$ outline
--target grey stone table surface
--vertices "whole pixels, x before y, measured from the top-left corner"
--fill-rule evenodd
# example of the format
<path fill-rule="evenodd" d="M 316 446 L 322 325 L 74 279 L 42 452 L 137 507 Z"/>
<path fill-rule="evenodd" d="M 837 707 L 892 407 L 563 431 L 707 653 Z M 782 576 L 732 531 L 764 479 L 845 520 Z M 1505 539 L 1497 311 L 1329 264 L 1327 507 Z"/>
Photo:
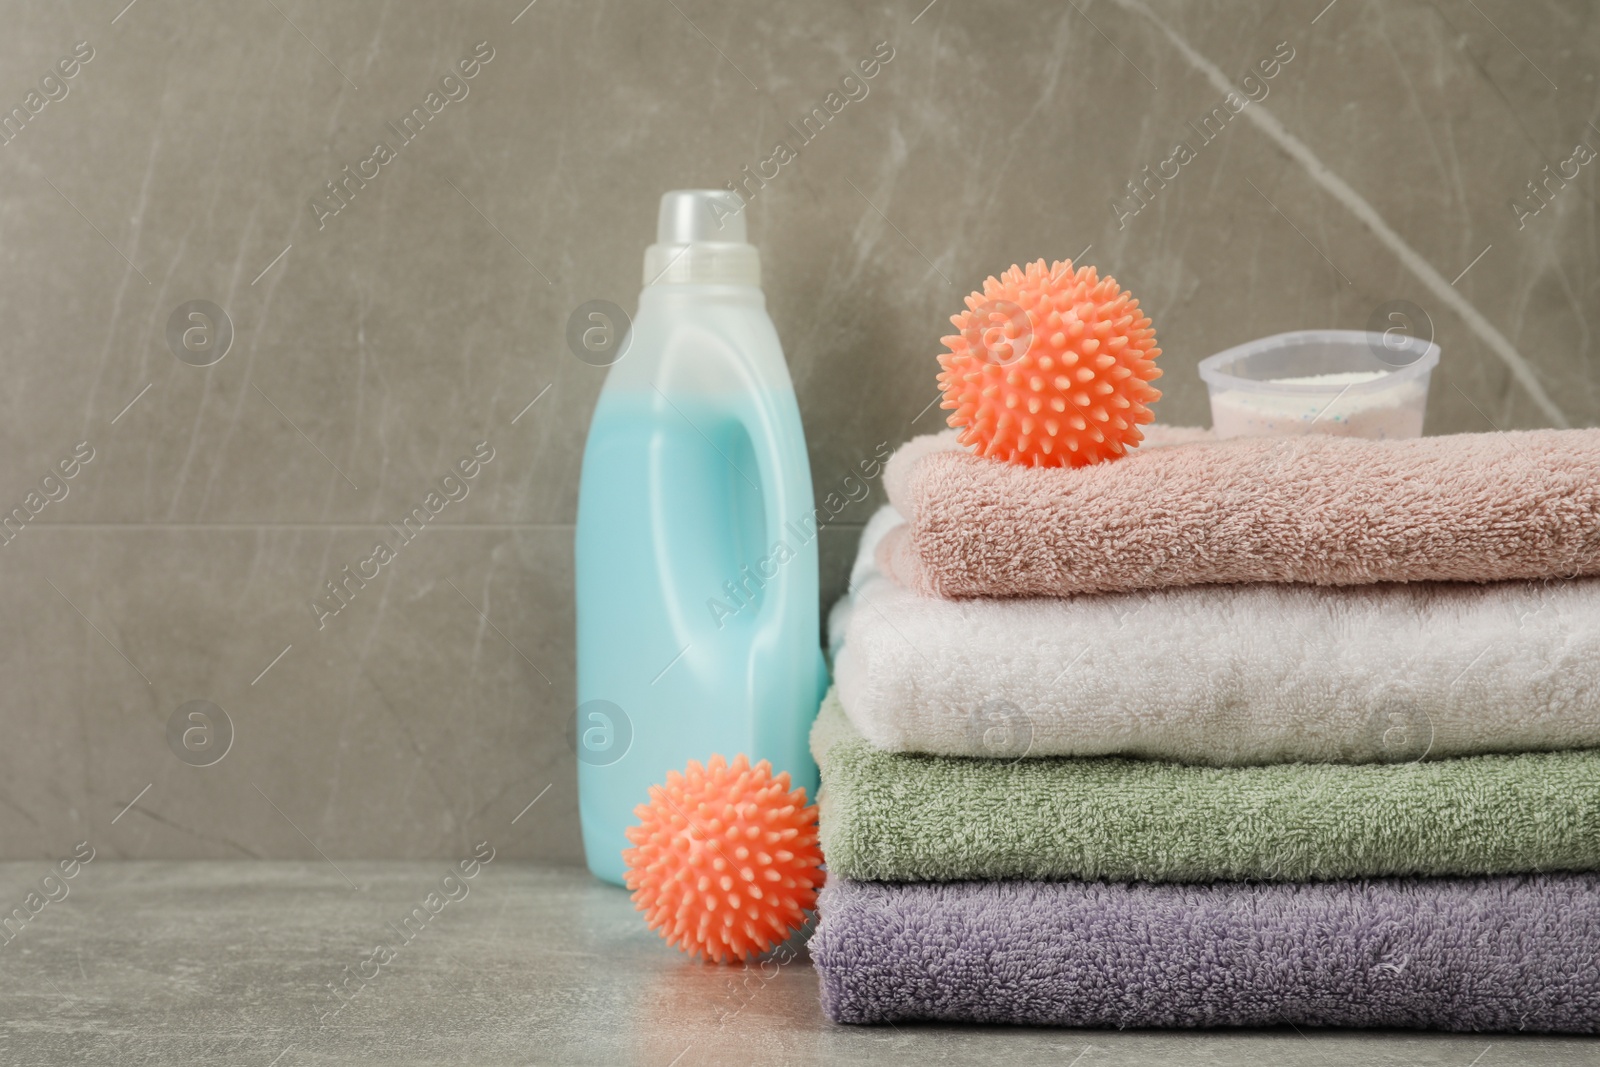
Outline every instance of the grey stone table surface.
<path fill-rule="evenodd" d="M 311 1064 L 633 1064 L 680 1067 L 702 1064 L 1052 1064 L 1091 1067 L 1132 1064 L 1439 1065 L 1450 1067 L 1600 1063 L 1600 1041 L 1544 1036 L 1315 1031 L 1118 1032 L 930 1025 L 843 1028 L 826 1021 L 818 1006 L 816 977 L 803 949 L 779 966 L 717 967 L 690 963 L 663 945 L 637 918 L 624 891 L 595 882 L 582 869 L 464 858 L 465 868 L 443 863 L 118 862 L 99 857 L 61 880 L 46 863 L 0 864 L 0 915 L 32 902 L 37 912 L 0 944 L 0 1064 L 243 1065 L 290 1067 Z"/>

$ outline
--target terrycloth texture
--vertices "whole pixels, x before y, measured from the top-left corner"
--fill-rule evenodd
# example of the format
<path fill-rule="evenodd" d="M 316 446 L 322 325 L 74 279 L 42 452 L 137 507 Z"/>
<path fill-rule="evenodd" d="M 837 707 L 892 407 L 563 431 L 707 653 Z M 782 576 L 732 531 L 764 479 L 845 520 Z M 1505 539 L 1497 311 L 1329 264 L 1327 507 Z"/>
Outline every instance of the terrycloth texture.
<path fill-rule="evenodd" d="M 821 921 L 810 943 L 826 1014 L 839 1023 L 869 1023 L 919 1019 L 1103 1027 L 1176 1027 L 1321 1025 L 1479 1030 L 1596 1032 L 1600 1021 L 1600 878 L 1587 874 L 1450 880 L 1390 880 L 1299 885 L 1171 885 L 1027 882 L 890 885 L 831 880 L 820 897 Z"/>
<path fill-rule="evenodd" d="M 1358 766 L 1302 763 L 1257 767 L 1215 768 L 1115 758 L 1002 760 L 882 753 L 859 737 L 831 691 L 812 730 L 811 745 L 821 769 L 821 842 L 831 877 L 892 881 L 952 881 L 968 879 L 1065 878 L 1198 882 L 1220 879 L 1286 881 L 1402 875 L 1466 875 L 1600 869 L 1600 750 L 1464 757 L 1450 760 Z"/>
<path fill-rule="evenodd" d="M 909 443 L 889 461 L 885 479 L 891 501 L 909 524 L 885 537 L 878 551 L 883 571 L 919 593 L 954 597 L 1053 596 L 1211 583 L 1274 582 L 1350 585 L 1387 581 L 1520 579 L 1600 573 L 1600 428 L 1456 435 L 1398 440 L 1372 440 L 1324 435 L 1203 441 L 1136 450 L 1123 460 L 1075 469 L 1034 469 L 985 459 L 958 449 L 950 437 Z"/>
<path fill-rule="evenodd" d="M 858 544 L 857 557 L 851 571 L 846 594 L 836 601 L 828 616 L 826 627 L 828 638 L 828 658 L 831 665 L 838 656 L 853 612 L 856 592 L 869 581 L 880 576 L 875 561 L 877 544 L 888 531 L 903 522 L 903 518 L 890 506 L 884 505 L 877 510 L 864 527 Z"/>
<path fill-rule="evenodd" d="M 1600 578 L 1544 582 L 1390 584 L 1340 588 L 1274 584 L 1196 587 L 1060 598 L 955 601 L 919 596 L 882 577 L 868 576 L 855 585 L 854 606 L 836 608 L 834 675 L 842 705 L 863 737 L 884 750 L 985 757 L 1130 755 L 1217 766 L 1308 761 L 1353 763 L 1600 746 Z"/>

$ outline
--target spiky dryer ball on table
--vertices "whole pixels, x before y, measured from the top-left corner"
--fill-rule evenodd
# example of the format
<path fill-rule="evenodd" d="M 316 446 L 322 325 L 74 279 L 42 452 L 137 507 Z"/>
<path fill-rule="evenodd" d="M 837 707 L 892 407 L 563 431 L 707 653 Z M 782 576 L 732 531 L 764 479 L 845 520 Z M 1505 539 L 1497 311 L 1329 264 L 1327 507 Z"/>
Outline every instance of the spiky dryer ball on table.
<path fill-rule="evenodd" d="M 986 456 L 1029 466 L 1082 466 L 1119 457 L 1143 439 L 1139 426 L 1154 419 L 1149 407 L 1162 394 L 1148 383 L 1163 373 L 1152 362 L 1160 354 L 1149 319 L 1140 312 L 1138 302 L 1110 277 L 1100 278 L 1093 266 L 1074 269 L 1069 259 L 1048 267 L 1042 259 L 1023 268 L 1014 266 L 966 298 L 967 311 L 950 318 L 960 333 L 942 338 L 950 351 L 939 356 L 943 409 L 954 409 L 947 423 L 962 430 L 959 441 Z"/>
<path fill-rule="evenodd" d="M 742 754 L 730 765 L 714 754 L 705 767 L 691 760 L 685 773 L 669 772 L 665 786 L 651 786 L 649 802 L 634 809 L 641 823 L 626 832 L 635 847 L 625 850 L 626 884 L 649 926 L 679 949 L 718 962 L 755 956 L 784 941 L 803 924 L 805 911 L 814 907 L 822 877 L 816 806 L 807 806 L 804 788 L 791 789 L 788 773 L 773 776 L 767 760 L 751 766 Z"/>

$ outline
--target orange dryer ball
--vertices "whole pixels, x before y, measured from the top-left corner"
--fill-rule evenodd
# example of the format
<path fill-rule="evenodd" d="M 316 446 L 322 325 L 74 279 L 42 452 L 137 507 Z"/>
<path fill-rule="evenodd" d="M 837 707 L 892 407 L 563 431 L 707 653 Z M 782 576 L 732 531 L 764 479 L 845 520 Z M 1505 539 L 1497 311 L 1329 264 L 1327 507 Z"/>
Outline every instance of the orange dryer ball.
<path fill-rule="evenodd" d="M 816 806 L 807 806 L 804 788 L 791 790 L 788 773 L 773 776 L 767 760 L 753 766 L 740 754 L 731 765 L 715 754 L 705 767 L 692 760 L 683 774 L 670 771 L 665 786 L 651 786 L 649 802 L 634 809 L 641 824 L 626 831 L 635 847 L 625 850 L 626 882 L 638 910 L 645 913 L 648 925 L 674 946 L 717 962 L 751 957 L 781 943 L 804 922 L 804 911 L 814 908 L 822 877 Z"/>
<path fill-rule="evenodd" d="M 1047 268 L 1043 259 L 1023 267 L 1014 266 L 966 298 L 967 311 L 950 318 L 960 332 L 941 339 L 951 351 L 939 356 L 943 409 L 953 409 L 947 424 L 961 429 L 958 440 L 982 455 L 1033 467 L 1083 466 L 1120 457 L 1144 438 L 1138 426 L 1154 420 L 1149 406 L 1162 394 L 1148 383 L 1162 375 L 1153 362 L 1160 354 L 1149 319 L 1139 310 L 1139 303 L 1110 277 L 1100 278 L 1093 266 L 1074 269 L 1069 259 Z"/>

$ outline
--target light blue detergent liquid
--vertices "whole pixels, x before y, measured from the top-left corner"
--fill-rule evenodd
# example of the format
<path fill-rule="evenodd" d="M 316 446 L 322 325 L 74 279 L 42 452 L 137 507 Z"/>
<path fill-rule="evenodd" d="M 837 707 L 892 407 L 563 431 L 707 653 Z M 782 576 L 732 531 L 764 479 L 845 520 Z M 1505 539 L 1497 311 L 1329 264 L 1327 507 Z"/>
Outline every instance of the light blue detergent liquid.
<path fill-rule="evenodd" d="M 632 811 L 669 772 L 712 757 L 766 759 L 814 798 L 818 775 L 806 741 L 828 679 L 820 650 L 816 532 L 808 459 L 792 384 L 759 287 L 759 258 L 745 239 L 740 204 L 721 191 L 688 191 L 663 197 L 658 243 L 647 253 L 644 291 L 626 352 L 610 371 L 591 424 L 583 464 L 576 543 L 579 800 L 587 863 L 596 877 L 621 884 L 626 828 L 638 822 Z"/>

